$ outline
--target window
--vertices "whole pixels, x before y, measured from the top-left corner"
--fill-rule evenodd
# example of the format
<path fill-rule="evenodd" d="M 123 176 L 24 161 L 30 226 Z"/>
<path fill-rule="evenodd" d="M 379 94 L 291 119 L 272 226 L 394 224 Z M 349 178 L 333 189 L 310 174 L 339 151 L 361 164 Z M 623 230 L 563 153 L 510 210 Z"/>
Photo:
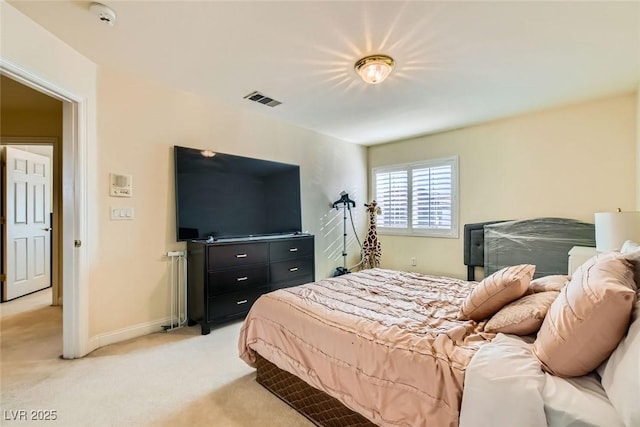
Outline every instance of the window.
<path fill-rule="evenodd" d="M 458 237 L 458 157 L 450 157 L 417 163 L 379 167 L 373 169 L 373 188 L 374 198 L 383 212 L 377 216 L 377 226 L 381 234 L 403 234 L 440 237 Z"/>

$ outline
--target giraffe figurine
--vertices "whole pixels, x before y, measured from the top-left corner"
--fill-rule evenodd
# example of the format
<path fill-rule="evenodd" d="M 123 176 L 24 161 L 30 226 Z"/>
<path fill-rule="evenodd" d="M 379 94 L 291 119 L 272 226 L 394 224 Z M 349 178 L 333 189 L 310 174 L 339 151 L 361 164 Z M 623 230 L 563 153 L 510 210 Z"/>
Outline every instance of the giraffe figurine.
<path fill-rule="evenodd" d="M 363 254 L 362 269 L 376 268 L 380 266 L 381 256 L 381 242 L 378 240 L 376 222 L 376 215 L 380 215 L 382 211 L 377 205 L 375 200 L 370 203 L 371 204 L 366 205 L 369 216 L 369 229 L 363 243 Z"/>

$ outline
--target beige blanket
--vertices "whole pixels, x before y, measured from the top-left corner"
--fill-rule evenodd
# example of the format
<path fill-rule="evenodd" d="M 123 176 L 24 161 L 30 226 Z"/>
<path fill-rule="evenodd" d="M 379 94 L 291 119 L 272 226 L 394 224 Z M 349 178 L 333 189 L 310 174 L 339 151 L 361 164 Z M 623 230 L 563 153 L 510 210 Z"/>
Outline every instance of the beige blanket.
<path fill-rule="evenodd" d="M 460 305 L 473 286 L 473 282 L 380 269 L 371 269 L 265 294 L 254 304 L 243 325 L 239 341 L 240 358 L 255 367 L 256 352 L 280 368 L 297 376 L 313 386 L 340 400 L 348 407 L 381 426 L 427 426 L 440 427 L 457 426 L 466 367 L 479 346 L 489 341 L 495 335 L 482 333 L 482 323 L 457 320 Z"/>

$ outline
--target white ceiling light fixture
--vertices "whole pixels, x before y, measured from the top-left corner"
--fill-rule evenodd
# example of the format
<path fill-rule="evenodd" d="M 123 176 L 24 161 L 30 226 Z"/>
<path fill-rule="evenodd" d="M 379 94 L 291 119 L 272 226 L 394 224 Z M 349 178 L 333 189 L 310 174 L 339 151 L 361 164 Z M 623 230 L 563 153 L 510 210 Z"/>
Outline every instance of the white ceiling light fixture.
<path fill-rule="evenodd" d="M 354 68 L 363 81 L 369 84 L 378 84 L 385 80 L 394 68 L 395 62 L 391 57 L 386 55 L 376 54 L 377 55 L 372 55 L 362 58 L 355 63 Z"/>
<path fill-rule="evenodd" d="M 110 26 L 113 26 L 116 20 L 116 15 L 114 10 L 103 4 L 95 2 L 90 4 L 89 9 L 92 12 L 97 15 L 100 21 L 105 23 Z"/>

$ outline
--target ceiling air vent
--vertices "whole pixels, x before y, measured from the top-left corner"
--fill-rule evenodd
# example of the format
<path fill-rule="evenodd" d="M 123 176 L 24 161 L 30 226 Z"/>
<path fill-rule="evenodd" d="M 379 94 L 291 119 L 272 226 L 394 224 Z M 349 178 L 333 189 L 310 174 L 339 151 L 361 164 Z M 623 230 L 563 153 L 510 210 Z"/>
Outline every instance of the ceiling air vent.
<path fill-rule="evenodd" d="M 274 107 L 281 104 L 281 102 L 269 97 L 264 95 L 257 91 L 255 91 L 243 97 L 246 99 L 266 105 L 270 107 Z"/>

